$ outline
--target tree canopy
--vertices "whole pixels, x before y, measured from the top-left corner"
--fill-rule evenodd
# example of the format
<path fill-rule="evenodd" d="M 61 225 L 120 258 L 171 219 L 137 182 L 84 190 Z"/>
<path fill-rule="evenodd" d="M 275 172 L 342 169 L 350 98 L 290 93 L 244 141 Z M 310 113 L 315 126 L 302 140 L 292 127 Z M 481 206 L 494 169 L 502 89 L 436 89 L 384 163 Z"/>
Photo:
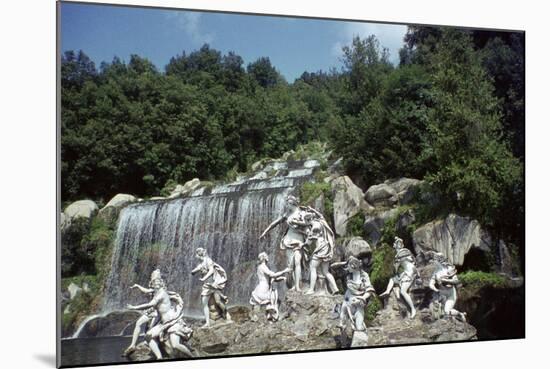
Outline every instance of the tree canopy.
<path fill-rule="evenodd" d="M 252 162 L 265 157 L 278 157 L 284 152 L 311 141 L 326 141 L 338 156 L 343 157 L 347 173 L 363 188 L 387 179 L 404 176 L 425 179 L 451 210 L 475 217 L 496 231 L 515 239 L 521 236 L 523 224 L 524 99 L 524 35 L 514 33 L 413 26 L 407 31 L 398 66 L 389 62 L 388 53 L 374 36 L 355 39 L 342 49 L 342 70 L 306 72 L 292 83 L 286 82 L 267 56 L 246 65 L 236 52 L 223 53 L 205 44 L 200 49 L 172 57 L 162 72 L 145 58 L 133 54 L 127 63 L 116 57 L 98 68 L 83 51 L 66 51 L 62 57 L 61 70 L 61 140 L 62 200 L 69 201 L 84 197 L 106 200 L 120 191 L 145 197 L 159 194 L 167 183 L 183 182 L 197 176 L 204 180 L 222 179 L 233 173 L 246 170 Z"/>

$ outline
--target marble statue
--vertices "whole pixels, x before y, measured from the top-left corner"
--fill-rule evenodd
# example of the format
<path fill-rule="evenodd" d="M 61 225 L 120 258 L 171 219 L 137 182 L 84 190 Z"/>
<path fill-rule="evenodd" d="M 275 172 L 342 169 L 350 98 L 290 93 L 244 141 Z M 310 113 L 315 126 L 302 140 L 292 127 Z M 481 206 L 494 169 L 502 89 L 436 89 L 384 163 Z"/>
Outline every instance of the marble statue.
<path fill-rule="evenodd" d="M 409 310 L 409 317 L 413 319 L 416 315 L 416 310 L 409 291 L 417 276 L 417 271 L 414 257 L 410 250 L 404 247 L 403 239 L 395 237 L 393 245 L 396 252 L 394 259 L 394 268 L 396 275 L 389 280 L 386 290 L 379 296 L 382 297 L 388 296 L 393 291 L 397 299 L 402 298 L 408 306 Z"/>
<path fill-rule="evenodd" d="M 274 272 L 270 270 L 267 264 L 269 260 L 268 256 L 264 251 L 258 255 L 258 265 L 257 269 L 258 283 L 251 295 L 250 303 L 254 308 L 254 313 L 253 320 L 256 321 L 258 319 L 256 315 L 258 308 L 263 306 L 265 309 L 267 320 L 273 322 L 277 321 L 279 317 L 278 306 L 278 292 L 274 283 L 286 280 L 285 279 L 284 274 L 290 272 L 289 267 L 279 272 Z"/>
<path fill-rule="evenodd" d="M 298 201 L 294 196 L 289 195 L 286 200 L 286 205 L 284 213 L 269 225 L 260 236 L 260 240 L 264 238 L 266 234 L 278 225 L 284 222 L 288 227 L 280 243 L 280 248 L 286 251 L 287 257 L 287 266 L 292 272 L 292 281 L 289 277 L 289 287 L 297 291 L 301 291 L 301 279 L 303 263 L 305 262 L 304 257 L 304 252 L 303 247 L 306 240 L 306 236 L 309 228 L 309 222 L 307 218 L 309 212 L 304 208 L 299 206 Z"/>
<path fill-rule="evenodd" d="M 362 261 L 352 256 L 350 256 L 346 262 L 341 262 L 332 264 L 333 267 L 344 265 L 347 273 L 346 287 L 347 287 L 340 310 L 340 318 L 339 327 L 343 329 L 346 327 L 348 322 L 351 322 L 354 331 L 366 332 L 366 327 L 364 321 L 364 312 L 370 297 L 376 293 L 372 285 L 368 273 L 362 269 Z"/>
<path fill-rule="evenodd" d="M 305 244 L 313 248 L 310 259 L 310 273 L 309 288 L 305 294 L 311 294 L 315 293 L 318 269 L 320 268 L 323 277 L 326 281 L 329 289 L 332 294 L 338 293 L 338 288 L 334 278 L 330 271 L 330 261 L 332 260 L 334 251 L 334 233 L 322 216 L 320 218 L 312 220 L 308 236 Z"/>
<path fill-rule="evenodd" d="M 227 281 L 227 275 L 224 269 L 210 258 L 204 248 L 197 248 L 195 253 L 200 262 L 191 272 L 193 275 L 198 272 L 203 276 L 199 279 L 204 283 L 202 287 L 201 298 L 205 319 L 205 323 L 202 328 L 210 327 L 210 310 L 216 311 L 221 317 L 227 321 L 231 320 L 226 307 L 228 300 L 227 296 L 223 295 L 223 290 Z"/>
<path fill-rule="evenodd" d="M 175 350 L 187 357 L 192 357 L 194 356 L 188 347 L 181 342 L 182 338 L 185 343 L 190 339 L 193 332 L 191 328 L 187 326 L 183 318 L 183 301 L 178 293 L 168 291 L 158 269 L 151 274 L 150 288 L 145 288 L 138 285 L 131 286 L 145 293 L 152 295 L 151 301 L 147 303 L 135 306 L 131 305 L 126 306 L 130 310 L 144 311 L 143 316 L 137 321 L 132 342 L 129 348 L 124 353 L 128 355 L 135 350 L 135 344 L 142 326 L 148 322 L 149 326 L 145 336 L 146 341 L 149 347 L 157 359 L 162 359 L 161 346 L 170 356 Z"/>
<path fill-rule="evenodd" d="M 436 264 L 436 268 L 430 279 L 429 284 L 430 289 L 438 293 L 436 297 L 436 302 L 442 304 L 445 315 L 455 317 L 464 322 L 466 321 L 466 313 L 460 312 L 454 308 L 458 298 L 457 287 L 460 283 L 455 266 L 447 260 L 443 254 L 435 252 L 432 261 Z"/>

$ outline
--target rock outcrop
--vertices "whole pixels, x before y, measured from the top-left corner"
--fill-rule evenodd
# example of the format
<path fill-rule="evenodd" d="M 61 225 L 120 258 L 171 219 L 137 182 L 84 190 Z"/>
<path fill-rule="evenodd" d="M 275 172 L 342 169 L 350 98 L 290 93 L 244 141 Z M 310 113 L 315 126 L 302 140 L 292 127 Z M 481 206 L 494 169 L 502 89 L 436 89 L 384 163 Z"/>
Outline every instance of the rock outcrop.
<path fill-rule="evenodd" d="M 393 188 L 396 192 L 399 204 L 403 205 L 411 202 L 414 198 L 419 186 L 423 182 L 417 179 L 407 178 L 400 178 L 396 180 L 390 180 L 383 182 Z"/>
<path fill-rule="evenodd" d="M 64 209 L 64 214 L 66 218 L 64 223 L 70 222 L 77 218 L 81 218 L 90 219 L 95 215 L 98 210 L 98 206 L 94 201 L 90 200 L 79 200 L 72 203 Z"/>
<path fill-rule="evenodd" d="M 194 178 L 183 185 L 178 184 L 172 191 L 168 197 L 170 199 L 185 196 L 189 194 L 195 190 L 198 189 L 201 184 L 200 180 L 198 178 Z"/>
<path fill-rule="evenodd" d="M 476 339 L 476 329 L 472 326 L 454 319 L 434 319 L 428 309 L 421 310 L 415 319 L 403 318 L 400 308 L 394 299 L 385 309 L 378 312 L 376 317 L 368 326 L 366 332 L 354 332 L 348 328 L 343 330 L 338 327 L 339 319 L 336 307 L 342 302 L 343 296 L 313 296 L 289 291 L 282 302 L 280 320 L 274 323 L 269 322 L 262 317 L 257 321 L 252 321 L 245 311 L 250 311 L 248 307 L 238 307 L 243 314 L 238 321 L 218 323 L 208 328 L 199 328 L 200 322 L 191 323 L 194 333 L 188 345 L 198 357 L 205 357 L 250 354 L 336 349 L 340 348 L 435 342 L 460 341 Z M 142 343 L 139 350 L 131 356 L 133 361 L 148 360 L 152 358 L 146 347 Z"/>
<path fill-rule="evenodd" d="M 386 183 L 370 186 L 365 195 L 366 199 L 368 203 L 376 207 L 391 207 L 397 204 L 398 200 L 398 196 L 396 190 L 392 187 Z"/>
<path fill-rule="evenodd" d="M 356 186 L 348 176 L 341 176 L 331 181 L 331 185 L 334 196 L 334 217 L 335 231 L 337 235 L 342 236 L 346 235 L 347 222 L 354 216 L 361 212 L 370 210 L 371 208 L 364 199 L 364 192 L 357 186 Z"/>
<path fill-rule="evenodd" d="M 466 217 L 462 217 L 455 214 L 449 214 L 445 219 L 433 221 L 424 225 L 416 230 L 413 234 L 413 244 L 417 254 L 430 250 L 442 253 L 450 262 L 458 266 L 463 265 L 466 254 L 472 249 L 478 249 L 484 252 L 490 253 L 491 238 L 487 232 L 483 230 L 477 221 Z"/>
<path fill-rule="evenodd" d="M 369 257 L 372 253 L 372 249 L 367 241 L 360 237 L 352 237 L 343 241 L 341 247 L 341 252 L 339 249 L 340 259 L 341 261 L 347 260 L 351 255 L 359 259 L 364 259 Z"/>
<path fill-rule="evenodd" d="M 403 316 L 402 309 L 395 300 L 393 293 L 387 305 L 383 310 L 379 311 L 368 329 L 368 346 L 380 346 L 419 343 L 429 343 L 459 341 L 468 341 L 477 339 L 477 332 L 475 328 L 467 322 L 463 322 L 451 317 L 439 318 L 434 316 L 429 308 L 420 309 L 414 319 Z"/>
<path fill-rule="evenodd" d="M 110 223 L 112 222 L 116 222 L 119 213 L 121 209 L 127 205 L 137 201 L 136 197 L 132 195 L 126 194 L 117 194 L 101 209 L 99 210 L 98 215 L 101 218 Z"/>

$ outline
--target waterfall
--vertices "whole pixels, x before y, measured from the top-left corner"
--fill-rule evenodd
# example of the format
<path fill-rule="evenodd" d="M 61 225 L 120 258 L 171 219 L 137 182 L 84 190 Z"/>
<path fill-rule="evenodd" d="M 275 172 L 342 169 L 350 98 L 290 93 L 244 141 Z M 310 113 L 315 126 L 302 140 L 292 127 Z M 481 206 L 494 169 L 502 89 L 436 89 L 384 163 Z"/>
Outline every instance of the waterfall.
<path fill-rule="evenodd" d="M 277 174 L 269 178 L 257 174 L 250 178 L 208 189 L 202 188 L 185 198 L 143 202 L 131 205 L 122 210 L 119 217 L 111 264 L 110 274 L 106 282 L 103 306 L 105 312 L 124 308 L 126 304 L 137 304 L 147 302 L 149 297 L 130 287 L 135 283 L 147 286 L 151 272 L 156 268 L 160 268 L 168 289 L 177 292 L 182 296 L 187 315 L 199 315 L 201 284 L 197 275 L 192 276 L 190 272 L 199 262 L 194 256 L 195 248 L 204 247 L 211 258 L 225 269 L 228 275 L 225 293 L 229 298 L 229 305 L 248 304 L 251 292 L 256 284 L 256 261 L 259 253 L 265 251 L 269 256 L 272 269 L 282 270 L 287 266 L 284 252 L 279 249 L 279 242 L 285 230 L 285 225 L 276 227 L 262 242 L 258 240 L 259 235 L 274 220 L 281 215 L 284 209 L 286 196 L 302 183 L 312 179 L 313 168 L 310 160 L 294 166 L 277 164 L 266 167 L 262 173 L 277 167 Z"/>

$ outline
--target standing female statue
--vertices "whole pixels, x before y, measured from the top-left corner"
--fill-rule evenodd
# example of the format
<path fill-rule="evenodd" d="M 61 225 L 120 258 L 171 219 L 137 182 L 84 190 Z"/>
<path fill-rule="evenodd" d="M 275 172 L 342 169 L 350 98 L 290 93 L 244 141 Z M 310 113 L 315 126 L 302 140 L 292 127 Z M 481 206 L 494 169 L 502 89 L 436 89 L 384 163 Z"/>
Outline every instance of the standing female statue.
<path fill-rule="evenodd" d="M 308 230 L 309 224 L 307 217 L 308 212 L 299 206 L 298 201 L 294 196 L 289 195 L 286 200 L 286 205 L 284 214 L 271 223 L 260 236 L 259 239 L 263 239 L 268 232 L 281 223 L 285 222 L 288 227 L 286 232 L 280 243 L 280 248 L 286 251 L 288 268 L 293 272 L 293 277 L 294 287 L 291 282 L 291 287 L 297 291 L 301 291 L 300 283 L 301 279 L 303 252 L 303 247 Z"/>
<path fill-rule="evenodd" d="M 201 248 L 196 248 L 196 257 L 201 261 L 199 265 L 191 271 L 193 275 L 199 271 L 202 275 L 200 281 L 205 282 L 202 287 L 201 298 L 204 316 L 206 321 L 203 327 L 210 327 L 210 306 L 212 306 L 218 311 L 219 315 L 226 320 L 230 320 L 229 314 L 227 312 L 226 304 L 228 300 L 227 296 L 223 295 L 223 290 L 227 281 L 227 276 L 225 270 L 218 264 L 213 261 L 208 255 L 205 249 Z"/>
<path fill-rule="evenodd" d="M 396 275 L 389 280 L 386 290 L 379 296 L 381 297 L 388 296 L 393 289 L 396 297 L 398 300 L 401 296 L 408 306 L 410 310 L 409 317 L 414 318 L 416 314 L 416 310 L 409 292 L 411 286 L 415 280 L 417 275 L 417 270 L 415 265 L 414 258 L 410 250 L 404 247 L 403 239 L 395 237 L 393 245 L 396 252 L 394 259 L 394 268 Z"/>
<path fill-rule="evenodd" d="M 258 260 L 259 264 L 257 268 L 258 284 L 252 293 L 250 300 L 250 304 L 254 306 L 255 311 L 258 307 L 265 306 L 266 316 L 268 320 L 274 322 L 278 320 L 278 293 L 274 283 L 285 280 L 284 274 L 290 271 L 288 268 L 282 271 L 276 272 L 271 271 L 267 265 L 269 260 L 268 256 L 264 251 L 258 255 Z M 256 315 L 253 319 L 257 319 Z"/>

